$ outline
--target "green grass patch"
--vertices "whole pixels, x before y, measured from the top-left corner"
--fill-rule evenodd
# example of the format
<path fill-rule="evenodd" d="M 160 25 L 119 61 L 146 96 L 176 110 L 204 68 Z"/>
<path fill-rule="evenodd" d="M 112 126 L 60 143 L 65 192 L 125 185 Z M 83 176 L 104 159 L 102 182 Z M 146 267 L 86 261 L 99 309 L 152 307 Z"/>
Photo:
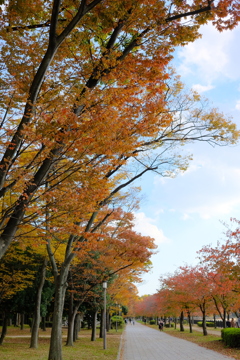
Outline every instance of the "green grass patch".
<path fill-rule="evenodd" d="M 69 347 L 65 346 L 66 333 L 66 329 L 63 329 L 63 360 L 74 360 L 78 359 L 85 360 L 116 360 L 117 358 L 122 330 L 120 328 L 116 333 L 116 330 L 111 330 L 107 335 L 107 349 L 103 351 L 103 340 L 98 337 L 93 343 L 91 340 L 91 330 L 81 330 L 79 334 L 79 338 L 76 342 L 73 347 Z M 38 349 L 29 349 L 30 337 L 30 333 L 29 329 L 25 329 L 22 331 L 16 328 L 9 328 L 6 339 L 2 346 L 0 346 L 0 360 L 46 360 L 48 356 L 51 329 L 47 329 L 47 332 L 40 331 L 39 345 Z"/>

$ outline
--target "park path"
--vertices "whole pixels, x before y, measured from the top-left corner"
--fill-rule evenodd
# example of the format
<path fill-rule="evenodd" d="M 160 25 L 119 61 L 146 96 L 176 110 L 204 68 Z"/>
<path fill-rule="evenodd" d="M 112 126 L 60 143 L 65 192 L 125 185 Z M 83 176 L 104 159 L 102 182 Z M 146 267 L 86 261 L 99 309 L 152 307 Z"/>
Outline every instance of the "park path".
<path fill-rule="evenodd" d="M 135 322 L 135 325 L 127 324 L 125 330 L 123 337 L 121 360 L 232 360 L 233 358 L 222 355 L 212 350 L 206 349 L 188 341 L 171 336 L 165 333 L 141 324 Z"/>

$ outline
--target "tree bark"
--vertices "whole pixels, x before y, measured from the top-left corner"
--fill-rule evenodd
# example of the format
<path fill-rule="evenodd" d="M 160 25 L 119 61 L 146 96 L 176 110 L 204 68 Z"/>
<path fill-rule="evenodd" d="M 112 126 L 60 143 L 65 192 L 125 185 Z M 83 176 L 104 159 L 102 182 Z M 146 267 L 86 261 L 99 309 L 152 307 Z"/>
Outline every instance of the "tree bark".
<path fill-rule="evenodd" d="M 5 311 L 3 314 L 3 322 L 1 335 L 0 340 L 0 345 L 2 345 L 5 337 L 7 333 L 7 329 L 8 317 L 8 312 Z"/>
<path fill-rule="evenodd" d="M 42 319 L 42 326 L 41 327 L 43 331 L 46 331 L 46 316 L 43 316 Z"/>
<path fill-rule="evenodd" d="M 190 312 L 189 311 L 187 312 L 188 316 L 189 326 L 190 333 L 192 333 L 192 325 Z"/>
<path fill-rule="evenodd" d="M 56 283 L 55 291 L 54 306 L 53 319 L 51 336 L 49 354 L 48 360 L 62 360 L 62 317 L 64 305 L 66 289 L 67 287 L 67 279 L 69 267 L 62 267 L 60 275 L 58 275 Z"/>
<path fill-rule="evenodd" d="M 183 332 L 184 332 L 183 319 L 184 321 L 184 315 L 183 310 L 180 315 L 180 331 Z"/>
<path fill-rule="evenodd" d="M 77 308 L 74 308 L 69 315 L 68 320 L 68 330 L 66 346 L 73 346 L 74 340 L 74 330 L 75 318 L 77 314 Z"/>
<path fill-rule="evenodd" d="M 44 260 L 40 273 L 40 280 L 37 292 L 36 299 L 35 307 L 33 317 L 31 332 L 31 335 L 30 348 L 37 348 L 38 346 L 39 325 L 40 323 L 40 312 L 41 302 L 42 290 L 44 285 L 46 272 L 47 260 L 47 258 L 44 258 Z"/>
<path fill-rule="evenodd" d="M 107 310 L 106 319 L 106 330 L 108 333 L 111 328 L 111 323 L 109 310 Z"/>
<path fill-rule="evenodd" d="M 20 324 L 20 329 L 23 330 L 24 328 L 24 316 L 25 318 L 24 313 L 21 313 Z"/>
<path fill-rule="evenodd" d="M 226 328 L 226 310 L 224 307 L 223 312 L 223 328 Z"/>
<path fill-rule="evenodd" d="M 94 310 L 92 316 L 93 314 L 92 319 L 92 328 L 91 341 L 95 341 L 96 339 L 96 331 L 97 315 L 97 310 Z"/>
<path fill-rule="evenodd" d="M 80 332 L 81 324 L 80 315 L 78 312 L 75 317 L 74 326 L 73 339 L 74 343 L 77 339 L 78 340 L 79 337 L 78 336 L 79 330 Z"/>
<path fill-rule="evenodd" d="M 104 312 L 102 308 L 101 310 L 101 316 L 100 325 L 100 329 L 99 338 L 103 338 L 103 330 L 104 332 L 103 328 L 104 324 L 103 318 L 103 314 Z"/>
<path fill-rule="evenodd" d="M 202 323 L 203 331 L 203 335 L 206 336 L 208 335 L 206 325 L 206 312 L 204 308 L 202 311 L 203 318 Z"/>

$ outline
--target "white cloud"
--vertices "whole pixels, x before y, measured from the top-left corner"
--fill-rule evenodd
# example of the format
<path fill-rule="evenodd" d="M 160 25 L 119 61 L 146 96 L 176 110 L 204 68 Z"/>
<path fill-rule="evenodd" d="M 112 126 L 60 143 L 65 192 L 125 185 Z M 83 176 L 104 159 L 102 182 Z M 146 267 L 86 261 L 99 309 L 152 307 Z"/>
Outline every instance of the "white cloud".
<path fill-rule="evenodd" d="M 191 173 L 196 172 L 200 169 L 204 167 L 206 165 L 206 161 L 200 160 L 202 161 L 198 161 L 190 162 L 190 163 L 188 167 L 185 171 L 180 172 L 180 175 L 183 176 L 187 175 Z"/>
<path fill-rule="evenodd" d="M 237 110 L 240 110 L 240 100 L 238 100 L 235 107 Z"/>
<path fill-rule="evenodd" d="M 134 225 L 135 230 L 145 236 L 149 236 L 155 239 L 156 244 L 157 244 L 163 243 L 171 241 L 163 234 L 163 231 L 153 224 L 155 220 L 152 219 L 146 216 L 144 212 L 139 212 L 141 213 L 135 213 L 135 227 Z"/>
<path fill-rule="evenodd" d="M 190 219 L 190 218 L 189 214 L 184 213 L 182 217 L 182 220 L 186 220 Z"/>
<path fill-rule="evenodd" d="M 238 155 L 239 153 L 239 146 L 229 147 L 220 147 L 212 148 L 203 144 L 191 145 L 194 155 L 194 159 L 190 164 L 188 169 L 175 179 L 170 179 L 163 185 L 155 179 L 151 202 L 153 210 L 155 208 L 154 203 L 159 204 L 159 202 L 164 210 L 163 217 L 165 220 L 168 214 L 174 216 L 174 221 L 177 221 L 176 215 L 183 221 L 195 221 L 198 217 L 204 220 L 209 219 L 228 219 L 238 212 L 240 207 L 240 172 Z M 171 210 L 175 209 L 175 215 Z"/>
<path fill-rule="evenodd" d="M 156 210 L 154 214 L 154 216 L 157 216 L 164 213 L 164 209 L 159 208 L 159 209 Z"/>
<path fill-rule="evenodd" d="M 196 91 L 200 94 L 207 91 L 211 90 L 215 87 L 214 86 L 210 84 L 208 85 L 207 85 L 196 84 L 192 86 L 192 89 Z"/>
<path fill-rule="evenodd" d="M 187 213 L 190 214 L 197 214 L 203 219 L 210 219 L 216 217 L 221 218 L 227 215 L 231 216 L 235 207 L 239 206 L 240 202 L 240 198 L 239 196 L 236 200 L 232 199 L 228 201 L 225 201 L 220 198 L 219 198 L 218 202 L 216 198 L 214 202 L 209 202 L 204 205 L 194 207 L 187 209 Z M 184 214 L 185 217 L 188 214 Z"/>
<path fill-rule="evenodd" d="M 201 82 L 206 81 L 209 87 L 213 81 L 218 78 L 226 77 L 234 80 L 240 77 L 240 72 L 238 63 L 239 59 L 239 49 L 236 49 L 236 42 L 239 35 L 240 28 L 237 28 L 233 31 L 228 30 L 220 33 L 210 24 L 201 27 L 202 38 L 190 43 L 179 51 L 179 57 L 181 61 L 181 64 L 178 69 L 178 72 L 183 75 L 191 75 L 196 79 L 200 79 Z M 208 91 L 209 88 L 205 90 L 200 84 L 200 90 Z"/>

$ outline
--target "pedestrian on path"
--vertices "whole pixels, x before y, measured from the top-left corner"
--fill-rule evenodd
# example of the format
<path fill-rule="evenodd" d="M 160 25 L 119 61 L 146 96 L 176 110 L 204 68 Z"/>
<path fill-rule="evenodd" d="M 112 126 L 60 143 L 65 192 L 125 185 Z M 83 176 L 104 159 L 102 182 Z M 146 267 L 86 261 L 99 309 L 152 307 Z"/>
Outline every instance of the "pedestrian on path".
<path fill-rule="evenodd" d="M 160 319 L 158 324 L 159 326 L 159 330 L 162 331 L 163 331 L 163 325 L 164 325 L 162 320 Z"/>

